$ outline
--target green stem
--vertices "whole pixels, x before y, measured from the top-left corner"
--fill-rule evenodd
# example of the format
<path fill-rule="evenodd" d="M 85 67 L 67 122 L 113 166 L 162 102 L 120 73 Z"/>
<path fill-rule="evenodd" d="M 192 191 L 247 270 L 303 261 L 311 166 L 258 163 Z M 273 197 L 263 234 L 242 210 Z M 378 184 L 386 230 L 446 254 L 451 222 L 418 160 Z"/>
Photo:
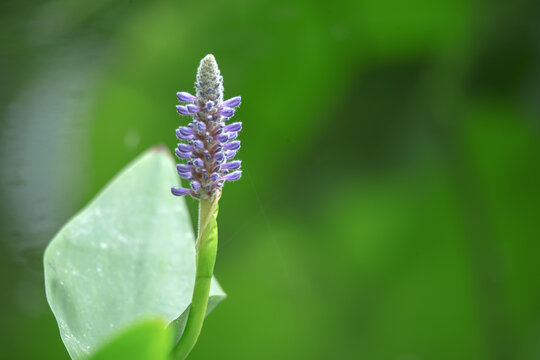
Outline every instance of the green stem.
<path fill-rule="evenodd" d="M 196 343 L 202 328 L 206 313 L 212 276 L 217 252 L 217 226 L 218 198 L 212 199 L 201 199 L 199 205 L 199 227 L 198 236 L 196 244 L 196 276 L 193 294 L 187 322 L 182 337 L 172 352 L 175 360 L 184 360 L 191 351 Z"/>

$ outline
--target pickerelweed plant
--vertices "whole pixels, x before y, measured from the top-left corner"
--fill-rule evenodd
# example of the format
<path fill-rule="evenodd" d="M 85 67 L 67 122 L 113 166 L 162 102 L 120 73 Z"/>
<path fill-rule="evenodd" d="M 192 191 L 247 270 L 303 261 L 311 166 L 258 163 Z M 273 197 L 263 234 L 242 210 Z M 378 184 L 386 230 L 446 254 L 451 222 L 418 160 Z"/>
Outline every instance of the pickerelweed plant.
<path fill-rule="evenodd" d="M 241 176 L 239 169 L 242 161 L 236 160 L 232 161 L 240 147 L 240 141 L 235 140 L 242 127 L 242 122 L 225 124 L 235 114 L 235 108 L 240 105 L 241 99 L 239 95 L 223 102 L 223 80 L 213 55 L 208 55 L 201 61 L 197 74 L 197 80 L 195 84 L 196 97 L 186 92 L 177 92 L 178 101 L 189 103 L 185 105 L 177 105 L 177 113 L 192 116 L 193 120 L 186 126 L 179 127 L 176 132 L 177 138 L 188 143 L 179 143 L 175 151 L 178 158 L 187 160 L 187 164 L 178 164 L 177 169 L 179 175 L 184 178 L 190 180 L 191 188 L 172 187 L 172 194 L 180 196 L 188 194 L 198 199 L 210 200 L 215 198 L 219 198 L 224 182 L 238 180 Z"/>
<path fill-rule="evenodd" d="M 185 142 L 179 143 L 175 151 L 177 157 L 187 161 L 177 165 L 178 175 L 190 181 L 190 188 L 172 187 L 170 192 L 177 196 L 190 195 L 199 200 L 199 210 L 198 235 L 196 245 L 196 280 L 189 315 L 184 332 L 174 351 L 176 359 L 184 359 L 192 349 L 198 339 L 206 313 L 211 282 L 217 251 L 217 223 L 218 203 L 225 182 L 239 180 L 242 174 L 239 169 L 241 165 L 241 160 L 232 160 L 240 147 L 240 141 L 235 140 L 242 127 L 242 122 L 227 123 L 234 114 L 241 101 L 240 95 L 223 102 L 223 80 L 213 55 L 208 55 L 201 60 L 197 73 L 195 85 L 196 96 L 186 92 L 177 92 L 178 100 L 188 105 L 177 105 L 177 112 L 182 115 L 192 116 L 192 121 L 186 126 L 180 126 L 176 131 L 177 138 Z"/>
<path fill-rule="evenodd" d="M 190 183 L 182 187 L 174 170 L 175 160 L 168 149 L 162 146 L 153 147 L 136 158 L 106 185 L 88 205 L 65 224 L 48 245 L 44 257 L 45 288 L 48 302 L 57 320 L 61 338 L 73 360 L 156 360 L 184 360 L 196 344 L 206 315 L 226 296 L 213 274 L 217 251 L 217 225 L 218 203 L 225 183 L 241 178 L 240 160 L 233 160 L 241 144 L 237 139 L 242 123 L 229 121 L 241 101 L 240 96 L 223 101 L 223 81 L 214 57 L 208 54 L 202 60 L 198 69 L 194 95 L 184 92 L 176 93 L 182 104 L 177 106 L 177 113 L 192 117 L 190 123 L 177 129 L 176 136 L 182 141 L 174 151 L 183 162 L 175 166 L 178 174 Z M 198 233 L 195 239 L 184 194 L 199 201 Z"/>

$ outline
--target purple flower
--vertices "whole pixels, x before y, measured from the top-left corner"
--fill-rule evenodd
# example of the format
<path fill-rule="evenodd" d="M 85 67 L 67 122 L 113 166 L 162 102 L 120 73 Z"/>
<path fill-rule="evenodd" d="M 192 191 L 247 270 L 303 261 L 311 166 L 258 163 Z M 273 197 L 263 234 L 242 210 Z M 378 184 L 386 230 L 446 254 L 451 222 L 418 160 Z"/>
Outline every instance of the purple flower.
<path fill-rule="evenodd" d="M 193 139 L 193 135 L 185 136 L 187 135 L 181 135 L 183 134 L 179 131 L 181 130 L 176 129 L 176 137 L 180 140 L 189 140 Z"/>
<path fill-rule="evenodd" d="M 171 189 L 172 193 L 179 196 L 189 194 L 196 198 L 211 198 L 220 194 L 225 181 L 235 181 L 241 177 L 242 172 L 238 170 L 241 166 L 241 160 L 230 161 L 235 155 L 240 146 L 240 141 L 234 140 L 242 128 L 241 122 L 224 125 L 235 113 L 235 108 L 239 106 L 242 100 L 239 95 L 223 102 L 223 80 L 214 57 L 208 54 L 201 62 L 197 72 L 197 80 L 195 84 L 196 96 L 186 92 L 177 92 L 178 101 L 189 103 L 185 105 L 177 105 L 177 112 L 182 115 L 188 115 L 194 119 L 186 126 L 179 127 L 175 132 L 178 138 L 189 143 L 179 143 L 174 153 L 180 158 L 188 160 L 186 164 L 177 164 L 177 171 L 181 177 L 190 180 L 190 189 L 175 187 Z"/>
<path fill-rule="evenodd" d="M 178 157 L 184 159 L 190 159 L 192 155 L 192 153 L 186 153 L 182 152 L 177 148 L 176 150 L 175 148 L 175 153 L 177 156 Z"/>
<path fill-rule="evenodd" d="M 181 152 L 191 152 L 193 151 L 193 147 L 192 146 L 181 143 L 179 143 L 178 146 L 178 150 Z"/>
<path fill-rule="evenodd" d="M 221 165 L 221 169 L 225 169 L 234 170 L 239 169 L 241 165 L 241 161 L 240 160 L 236 160 L 234 161 L 228 162 L 224 164 Z"/>
<path fill-rule="evenodd" d="M 206 129 L 206 124 L 203 122 L 199 121 L 198 123 L 197 121 L 197 128 L 201 131 L 205 131 Z"/>
<path fill-rule="evenodd" d="M 193 190 L 196 191 L 200 188 L 201 184 L 197 181 L 192 181 L 190 184 Z"/>
<path fill-rule="evenodd" d="M 240 122 L 234 122 L 236 123 L 232 123 L 224 127 L 224 131 L 229 132 L 237 132 L 241 130 L 242 128 L 242 123 Z"/>
<path fill-rule="evenodd" d="M 225 153 L 225 157 L 228 159 L 230 159 L 234 157 L 235 155 L 236 157 L 236 151 L 226 151 Z"/>
<path fill-rule="evenodd" d="M 233 107 L 237 107 L 241 102 L 241 98 L 240 96 L 236 96 L 223 102 L 220 106 L 235 108 Z"/>
<path fill-rule="evenodd" d="M 204 142 L 200 140 L 197 140 L 193 141 L 193 147 L 197 149 L 200 149 L 204 148 Z"/>
<path fill-rule="evenodd" d="M 198 100 L 196 96 L 189 94 L 191 93 L 183 92 L 177 92 L 177 97 L 179 101 L 184 102 L 194 103 L 195 102 Z"/>
<path fill-rule="evenodd" d="M 190 114 L 194 114 L 196 113 L 201 109 L 197 106 L 192 104 L 188 104 L 186 107 L 186 108 L 189 113 Z"/>
<path fill-rule="evenodd" d="M 212 101 L 208 101 L 205 105 L 205 110 L 210 111 L 214 106 L 214 102 Z"/>
<path fill-rule="evenodd" d="M 180 133 L 186 136 L 193 135 L 193 130 L 191 128 L 187 127 L 179 127 L 179 129 L 178 129 Z"/>
<path fill-rule="evenodd" d="M 204 162 L 202 161 L 203 160 L 198 158 L 194 160 L 193 163 L 196 167 L 201 168 L 204 166 Z"/>
<path fill-rule="evenodd" d="M 226 150 L 238 150 L 240 147 L 240 141 L 234 141 L 226 143 L 223 147 Z"/>
<path fill-rule="evenodd" d="M 172 194 L 178 196 L 182 196 L 184 195 L 193 193 L 194 192 L 190 189 L 183 188 L 179 187 L 172 187 L 171 190 Z"/>
<path fill-rule="evenodd" d="M 223 152 L 219 151 L 221 152 L 217 152 L 214 156 L 215 160 L 219 163 L 221 163 L 224 159 L 225 156 Z"/>
<path fill-rule="evenodd" d="M 180 114 L 185 115 L 189 115 L 190 113 L 186 106 L 178 105 L 176 105 L 177 112 Z"/>
<path fill-rule="evenodd" d="M 227 141 L 228 141 L 229 137 L 228 134 L 224 133 L 225 134 L 221 134 L 216 137 L 216 140 L 221 143 L 223 143 Z"/>
<path fill-rule="evenodd" d="M 242 172 L 243 171 L 236 171 L 232 173 L 224 176 L 223 179 L 227 181 L 235 181 L 241 178 Z"/>
<path fill-rule="evenodd" d="M 179 129 L 176 130 L 176 135 L 178 139 L 183 140 L 191 140 L 193 137 L 193 135 L 187 135 L 189 136 L 183 135 Z"/>
<path fill-rule="evenodd" d="M 180 172 L 187 173 L 185 172 L 190 172 L 194 169 L 189 165 L 181 164 L 177 164 L 177 170 L 180 174 Z"/>
<path fill-rule="evenodd" d="M 228 118 L 232 117 L 234 115 L 235 111 L 233 108 L 223 107 L 225 108 L 221 108 L 219 112 L 220 114 Z"/>

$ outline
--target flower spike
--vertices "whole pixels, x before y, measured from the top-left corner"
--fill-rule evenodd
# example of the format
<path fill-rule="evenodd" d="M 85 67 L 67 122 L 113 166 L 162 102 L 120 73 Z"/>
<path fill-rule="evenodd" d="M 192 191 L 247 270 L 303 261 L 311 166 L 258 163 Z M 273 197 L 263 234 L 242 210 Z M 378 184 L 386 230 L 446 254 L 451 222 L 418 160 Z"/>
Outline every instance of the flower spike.
<path fill-rule="evenodd" d="M 223 78 L 213 55 L 208 55 L 201 60 L 197 73 L 195 85 L 195 95 L 185 92 L 177 92 L 178 100 L 188 104 L 184 105 L 177 105 L 177 112 L 181 115 L 191 116 L 192 120 L 188 125 L 179 127 L 176 131 L 177 138 L 188 143 L 179 143 L 175 151 L 177 157 L 188 160 L 186 164 L 177 164 L 177 170 L 180 176 L 190 180 L 190 189 L 172 187 L 172 193 L 177 196 L 190 195 L 199 199 L 212 199 L 220 196 L 224 182 L 238 180 L 241 176 L 241 160 L 232 160 L 240 147 L 240 141 L 236 140 L 238 133 L 242 128 L 242 122 L 237 122 L 225 125 L 226 121 L 234 115 L 236 108 L 241 104 L 241 96 L 236 96 L 223 102 Z"/>

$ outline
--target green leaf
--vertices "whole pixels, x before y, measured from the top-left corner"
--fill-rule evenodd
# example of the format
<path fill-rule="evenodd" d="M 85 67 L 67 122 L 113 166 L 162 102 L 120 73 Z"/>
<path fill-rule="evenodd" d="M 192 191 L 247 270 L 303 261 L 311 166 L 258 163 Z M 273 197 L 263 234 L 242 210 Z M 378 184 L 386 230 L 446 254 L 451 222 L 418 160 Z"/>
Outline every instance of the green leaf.
<path fill-rule="evenodd" d="M 128 328 L 115 337 L 108 343 L 100 349 L 97 352 L 90 360 L 165 360 L 169 358 L 172 339 L 170 331 L 163 320 L 152 319 L 137 323 Z"/>
<path fill-rule="evenodd" d="M 44 258 L 46 291 L 49 304 L 58 322 L 62 339 L 73 359 L 86 359 L 107 341 L 109 337 L 130 324 L 149 317 L 160 317 L 172 323 L 176 339 L 180 337 L 192 294 L 195 277 L 195 246 L 190 217 L 183 198 L 171 196 L 170 187 L 178 184 L 174 161 L 167 151 L 154 147 L 132 162 L 84 209 L 64 226 L 48 246 Z M 213 278 L 209 310 L 214 307 L 226 296 Z"/>

